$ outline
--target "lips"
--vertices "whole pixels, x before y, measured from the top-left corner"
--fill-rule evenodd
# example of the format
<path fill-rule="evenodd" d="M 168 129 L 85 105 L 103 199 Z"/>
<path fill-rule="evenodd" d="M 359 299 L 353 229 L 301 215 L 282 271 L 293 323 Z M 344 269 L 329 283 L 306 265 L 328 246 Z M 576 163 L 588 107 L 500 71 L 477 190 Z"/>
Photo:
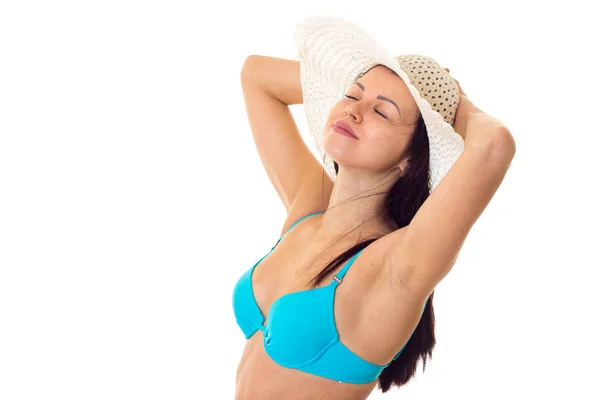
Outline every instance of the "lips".
<path fill-rule="evenodd" d="M 357 135 L 354 132 L 349 125 L 340 121 L 336 121 L 334 124 L 334 126 L 336 126 L 344 130 L 353 136 L 358 139 Z"/>

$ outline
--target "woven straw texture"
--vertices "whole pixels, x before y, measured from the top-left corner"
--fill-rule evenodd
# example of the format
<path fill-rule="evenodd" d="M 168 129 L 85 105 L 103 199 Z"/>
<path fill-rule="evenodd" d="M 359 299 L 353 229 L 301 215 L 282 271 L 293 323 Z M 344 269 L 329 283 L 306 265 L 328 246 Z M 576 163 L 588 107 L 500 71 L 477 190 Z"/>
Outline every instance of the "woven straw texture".
<path fill-rule="evenodd" d="M 464 140 L 452 128 L 459 102 L 458 87 L 450 74 L 431 58 L 424 56 L 412 54 L 393 57 L 367 32 L 355 24 L 337 17 L 320 16 L 307 18 L 296 26 L 294 38 L 298 51 L 297 57 L 300 62 L 301 80 L 304 108 L 311 136 L 322 158 L 324 154 L 323 145 L 323 135 L 327 118 L 332 107 L 339 102 L 356 79 L 376 65 L 383 65 L 389 68 L 404 80 L 424 119 L 428 132 L 430 152 L 430 191 L 433 191 L 464 149 Z M 325 160 L 325 169 L 330 177 L 335 181 L 335 172 L 332 160 L 327 156 Z"/>

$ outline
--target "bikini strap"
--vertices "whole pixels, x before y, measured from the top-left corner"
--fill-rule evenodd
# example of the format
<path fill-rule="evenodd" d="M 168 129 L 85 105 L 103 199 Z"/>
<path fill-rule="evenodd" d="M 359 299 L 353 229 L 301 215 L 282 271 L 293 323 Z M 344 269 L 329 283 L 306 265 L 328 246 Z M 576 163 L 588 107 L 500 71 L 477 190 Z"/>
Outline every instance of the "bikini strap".
<path fill-rule="evenodd" d="M 291 229 L 297 224 L 306 218 L 307 218 L 313 215 L 324 213 L 325 212 L 316 212 L 307 215 L 301 218 L 292 225 L 284 234 L 284 235 L 279 238 L 276 243 L 272 248 L 271 250 L 273 250 L 276 246 Z"/>
<path fill-rule="evenodd" d="M 366 246 L 358 252 L 348 260 L 342 269 L 335 275 L 334 274 L 332 285 L 336 286 L 343 281 L 342 280 L 349 268 L 360 254 L 361 252 L 365 250 Z"/>

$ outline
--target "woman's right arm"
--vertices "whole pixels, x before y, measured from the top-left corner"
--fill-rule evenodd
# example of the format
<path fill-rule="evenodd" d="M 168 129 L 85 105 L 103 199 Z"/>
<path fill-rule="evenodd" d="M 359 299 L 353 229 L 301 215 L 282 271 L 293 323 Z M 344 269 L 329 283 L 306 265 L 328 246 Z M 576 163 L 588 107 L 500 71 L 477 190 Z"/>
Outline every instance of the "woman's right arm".
<path fill-rule="evenodd" d="M 282 230 L 281 237 L 293 223 L 309 213 L 326 209 L 333 189 L 333 183 L 318 160 L 314 157 L 304 141 L 293 118 L 289 105 L 302 103 L 299 61 L 252 55 L 247 58 L 241 70 L 241 82 L 249 123 L 260 159 L 271 182 L 286 209 L 288 216 Z"/>
<path fill-rule="evenodd" d="M 258 55 L 251 55 L 247 57 L 242 68 L 241 75 L 242 82 L 249 81 L 259 85 L 271 95 L 286 105 L 303 104 L 302 91 L 300 77 L 300 68 L 299 61 Z"/>

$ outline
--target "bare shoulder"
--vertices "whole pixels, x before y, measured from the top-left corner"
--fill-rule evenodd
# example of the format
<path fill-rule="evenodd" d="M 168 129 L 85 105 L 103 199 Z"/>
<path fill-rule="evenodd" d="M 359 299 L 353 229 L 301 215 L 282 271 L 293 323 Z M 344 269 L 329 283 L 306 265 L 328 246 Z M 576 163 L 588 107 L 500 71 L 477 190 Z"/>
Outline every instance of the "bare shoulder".
<path fill-rule="evenodd" d="M 287 216 L 282 228 L 281 236 L 290 229 L 293 224 L 302 218 L 312 213 L 321 212 L 326 211 L 333 188 L 333 182 L 322 166 L 319 168 L 314 168 L 307 172 L 299 188 L 293 203 L 287 212 Z"/>

